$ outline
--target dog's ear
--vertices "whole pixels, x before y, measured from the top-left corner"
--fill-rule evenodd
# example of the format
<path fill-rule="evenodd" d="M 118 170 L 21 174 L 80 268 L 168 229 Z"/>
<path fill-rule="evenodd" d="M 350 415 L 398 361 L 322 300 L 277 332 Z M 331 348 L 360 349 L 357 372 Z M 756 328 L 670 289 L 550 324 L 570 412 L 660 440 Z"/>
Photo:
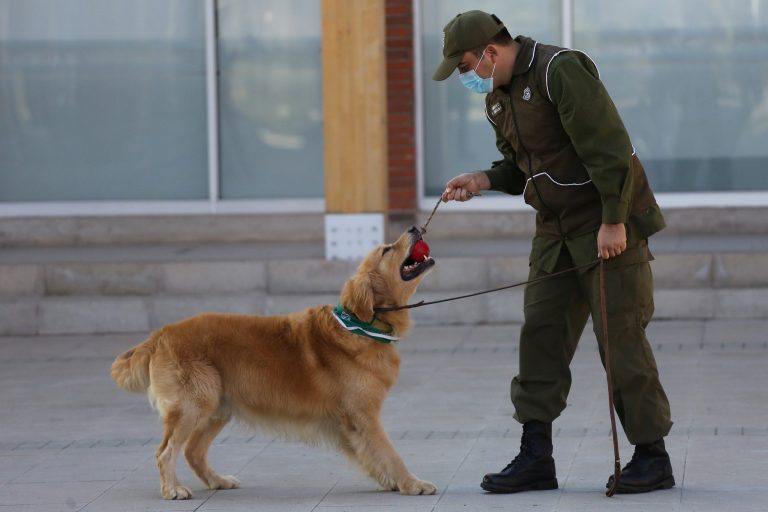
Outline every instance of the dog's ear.
<path fill-rule="evenodd" d="M 355 275 L 347 281 L 342 289 L 341 296 L 341 302 L 342 306 L 350 311 L 359 319 L 365 322 L 371 322 L 374 316 L 374 294 L 373 285 L 370 274 L 366 272 Z"/>

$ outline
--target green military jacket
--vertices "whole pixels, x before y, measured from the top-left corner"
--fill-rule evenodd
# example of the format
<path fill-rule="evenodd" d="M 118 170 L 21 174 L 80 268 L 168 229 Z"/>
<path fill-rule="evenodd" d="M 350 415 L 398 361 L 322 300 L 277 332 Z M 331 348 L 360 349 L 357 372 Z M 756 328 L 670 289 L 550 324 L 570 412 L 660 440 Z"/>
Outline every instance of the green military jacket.
<path fill-rule="evenodd" d="M 536 210 L 536 234 L 531 255 L 531 265 L 548 272 L 553 269 L 564 243 L 577 266 L 597 258 L 597 231 L 602 223 L 625 223 L 627 230 L 628 250 L 617 258 L 608 261 L 613 265 L 628 264 L 653 259 L 647 248 L 647 238 L 665 227 L 664 220 L 620 116 L 601 81 L 595 63 L 583 52 L 538 43 L 528 37 L 518 36 L 515 40 L 521 44 L 514 66 L 511 82 L 496 89 L 486 97 L 486 114 L 496 133 L 497 146 L 504 159 L 494 162 L 486 173 L 493 189 L 511 194 L 523 194 L 525 201 Z"/>

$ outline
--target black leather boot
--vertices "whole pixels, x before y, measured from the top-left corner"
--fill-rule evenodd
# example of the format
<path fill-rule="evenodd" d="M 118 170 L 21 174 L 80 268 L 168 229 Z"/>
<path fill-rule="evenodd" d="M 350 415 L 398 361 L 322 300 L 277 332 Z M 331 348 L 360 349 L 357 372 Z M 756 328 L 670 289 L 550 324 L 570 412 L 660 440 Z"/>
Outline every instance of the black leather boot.
<path fill-rule="evenodd" d="M 536 421 L 524 423 L 520 452 L 514 460 L 499 473 L 491 473 L 484 476 L 481 486 L 484 490 L 495 493 L 512 493 L 530 490 L 546 490 L 558 488 L 554 461 L 552 457 L 552 424 Z"/>
<path fill-rule="evenodd" d="M 616 492 L 618 494 L 625 494 L 649 492 L 660 489 L 668 489 L 674 487 L 675 483 L 669 456 L 665 448 L 664 440 L 660 439 L 652 444 L 636 444 L 632 459 L 622 470 Z M 606 486 L 608 489 L 613 483 L 614 477 L 611 475 Z"/>

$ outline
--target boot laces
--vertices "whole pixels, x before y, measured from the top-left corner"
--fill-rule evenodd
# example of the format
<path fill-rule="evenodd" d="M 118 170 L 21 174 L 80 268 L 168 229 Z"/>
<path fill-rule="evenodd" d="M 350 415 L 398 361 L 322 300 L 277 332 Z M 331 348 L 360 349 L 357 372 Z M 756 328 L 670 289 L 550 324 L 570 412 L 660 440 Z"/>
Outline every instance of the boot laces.
<path fill-rule="evenodd" d="M 640 457 L 640 450 L 636 449 L 633 454 L 631 460 L 628 462 L 624 468 L 624 470 L 630 470 L 633 466 L 633 465 L 637 464 L 638 460 Z"/>
<path fill-rule="evenodd" d="M 631 459 L 625 466 L 624 470 L 630 470 L 633 466 L 638 464 L 640 459 L 643 457 L 649 458 L 654 456 L 654 455 L 649 448 L 640 445 L 636 445 L 636 446 Z"/>
<path fill-rule="evenodd" d="M 503 468 L 502 472 L 505 472 L 516 467 L 520 458 L 521 458 L 522 453 L 516 456 L 508 465 Z"/>
<path fill-rule="evenodd" d="M 520 450 L 518 454 L 502 471 L 503 472 L 515 468 L 520 461 L 524 458 L 531 454 L 531 450 L 528 446 L 527 439 L 528 433 L 524 431 L 522 435 Z"/>

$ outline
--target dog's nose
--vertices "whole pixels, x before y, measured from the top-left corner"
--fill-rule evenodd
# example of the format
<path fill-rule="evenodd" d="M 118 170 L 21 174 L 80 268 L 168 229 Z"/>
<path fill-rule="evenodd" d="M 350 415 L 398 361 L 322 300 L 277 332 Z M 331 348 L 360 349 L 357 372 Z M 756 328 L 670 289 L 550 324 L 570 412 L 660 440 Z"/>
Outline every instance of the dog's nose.
<path fill-rule="evenodd" d="M 408 231 L 408 233 L 415 234 L 419 234 L 421 233 L 420 229 L 415 226 L 412 226 Z"/>

